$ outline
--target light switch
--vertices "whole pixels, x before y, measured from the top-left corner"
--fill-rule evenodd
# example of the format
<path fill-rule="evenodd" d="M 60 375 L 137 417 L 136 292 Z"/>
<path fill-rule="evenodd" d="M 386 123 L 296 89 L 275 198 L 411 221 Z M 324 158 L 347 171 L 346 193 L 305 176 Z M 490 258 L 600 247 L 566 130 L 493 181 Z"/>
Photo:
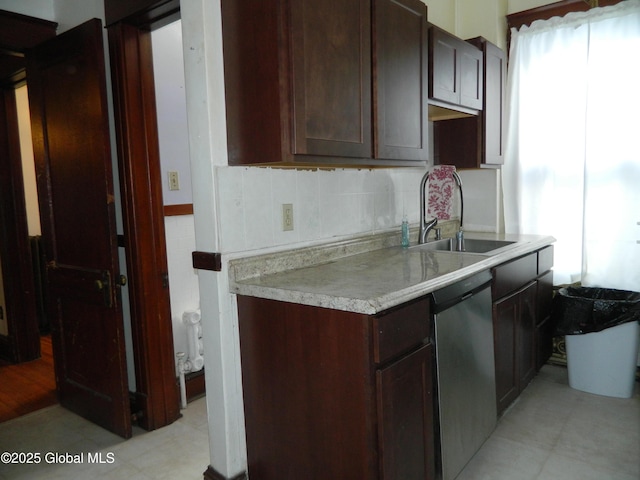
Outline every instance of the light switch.
<path fill-rule="evenodd" d="M 173 191 L 180 190 L 179 179 L 178 172 L 176 171 L 168 171 L 169 185 L 169 190 Z"/>
<path fill-rule="evenodd" d="M 293 231 L 293 204 L 282 204 L 282 227 L 283 231 Z"/>

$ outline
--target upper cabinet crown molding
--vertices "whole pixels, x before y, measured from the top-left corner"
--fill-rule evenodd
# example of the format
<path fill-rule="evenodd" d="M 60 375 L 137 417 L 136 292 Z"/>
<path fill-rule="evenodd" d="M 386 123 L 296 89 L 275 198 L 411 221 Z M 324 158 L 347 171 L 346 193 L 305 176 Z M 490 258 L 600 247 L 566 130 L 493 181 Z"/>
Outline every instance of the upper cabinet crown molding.
<path fill-rule="evenodd" d="M 426 6 L 418 0 L 300 0 L 293 2 L 278 0 L 222 0 L 222 13 L 228 152 L 230 165 L 263 164 L 296 165 L 410 165 L 426 161 L 428 149 L 425 107 L 427 79 L 426 26 Z"/>

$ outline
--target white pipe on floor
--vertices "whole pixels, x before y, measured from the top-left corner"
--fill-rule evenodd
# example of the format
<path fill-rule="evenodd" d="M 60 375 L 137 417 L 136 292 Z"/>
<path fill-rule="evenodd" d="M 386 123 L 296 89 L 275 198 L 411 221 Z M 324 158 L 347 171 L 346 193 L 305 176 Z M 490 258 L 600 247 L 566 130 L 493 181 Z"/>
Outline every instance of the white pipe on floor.
<path fill-rule="evenodd" d="M 178 360 L 178 366 L 179 382 L 181 402 L 181 408 L 186 410 L 187 404 L 186 392 L 185 375 L 185 359 L 184 361 L 185 353 L 183 352 L 177 352 L 176 356 Z"/>
<path fill-rule="evenodd" d="M 201 330 L 201 316 L 199 311 L 185 311 L 182 316 L 183 322 L 187 328 L 188 354 L 188 360 L 191 365 L 191 369 L 187 371 L 198 371 L 202 369 L 204 365 L 202 337 Z"/>

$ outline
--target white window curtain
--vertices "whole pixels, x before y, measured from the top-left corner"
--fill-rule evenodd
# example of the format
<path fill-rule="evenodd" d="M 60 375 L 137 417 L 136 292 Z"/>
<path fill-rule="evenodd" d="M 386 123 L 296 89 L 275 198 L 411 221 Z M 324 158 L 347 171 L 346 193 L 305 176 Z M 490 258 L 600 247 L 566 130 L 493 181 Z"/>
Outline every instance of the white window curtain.
<path fill-rule="evenodd" d="M 640 0 L 626 0 L 616 5 L 537 22 L 512 32 L 507 91 L 507 119 L 506 161 L 503 170 L 503 185 L 506 233 L 550 234 L 556 238 L 554 266 L 555 284 L 580 282 L 584 285 L 640 291 Z"/>

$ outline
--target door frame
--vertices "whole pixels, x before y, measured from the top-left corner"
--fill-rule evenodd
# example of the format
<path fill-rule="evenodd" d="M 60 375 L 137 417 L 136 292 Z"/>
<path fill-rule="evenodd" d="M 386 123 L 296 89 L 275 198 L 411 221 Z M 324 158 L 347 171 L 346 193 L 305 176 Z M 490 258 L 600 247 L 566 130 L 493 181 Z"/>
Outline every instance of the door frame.
<path fill-rule="evenodd" d="M 170 424 L 180 416 L 179 390 L 176 377 L 171 314 L 169 301 L 168 276 L 157 127 L 148 15 L 145 25 L 132 26 L 121 23 L 109 28 L 109 43 L 116 124 L 116 137 L 124 229 L 120 244 L 126 251 L 136 383 L 136 391 L 132 400 L 132 414 L 143 429 L 152 430 Z M 0 37 L 0 45 L 5 46 L 9 40 L 13 50 L 21 54 L 32 45 L 25 45 L 30 22 L 35 31 L 43 22 L 35 18 L 0 11 L 3 33 Z M 23 240 L 4 228 L 0 237 L 0 249 L 4 254 L 26 248 L 27 258 L 20 262 L 12 272 L 10 283 L 19 286 L 24 276 L 33 280 L 26 233 Z M 1 197 L 0 212 L 5 212 L 24 222 L 26 232 L 26 214 L 24 202 L 9 204 Z M 166 9 L 162 14 L 166 24 L 179 17 L 179 4 L 168 17 Z M 34 289 L 25 287 L 14 303 L 26 305 L 26 295 Z M 39 342 L 34 300 L 28 304 L 33 305 L 36 328 L 23 338 L 35 338 Z M 1 111 L 8 124 L 2 133 L 11 132 L 13 118 Z M 11 176 L 14 184 L 22 183 L 22 176 L 16 178 L 17 172 L 12 170 Z M 23 84 L 25 78 L 23 73 L 18 82 L 14 82 L 13 88 Z M 16 28 L 5 28 L 5 24 L 16 25 Z M 5 280 L 9 277 L 5 267 Z M 10 78 L 20 78 L 19 73 Z"/>
<path fill-rule="evenodd" d="M 153 429 L 175 420 L 179 414 L 178 391 L 176 380 L 174 350 L 168 286 L 168 273 L 156 107 L 150 30 L 121 22 L 108 27 L 109 45 L 116 128 L 117 150 L 124 226 L 133 338 L 136 355 L 135 359 L 137 388 L 136 399 L 145 414 L 140 420 L 145 429 Z"/>

